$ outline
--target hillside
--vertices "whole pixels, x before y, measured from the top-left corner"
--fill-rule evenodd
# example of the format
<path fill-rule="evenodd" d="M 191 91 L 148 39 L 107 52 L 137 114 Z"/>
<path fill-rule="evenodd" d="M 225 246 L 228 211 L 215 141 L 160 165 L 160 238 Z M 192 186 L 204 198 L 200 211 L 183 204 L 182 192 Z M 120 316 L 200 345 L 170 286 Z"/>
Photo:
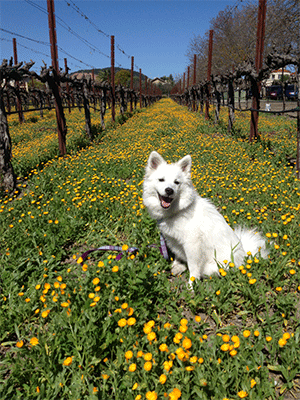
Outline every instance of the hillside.
<path fill-rule="evenodd" d="M 103 68 L 98 68 L 94 69 L 94 73 L 96 77 L 100 72 L 108 70 L 110 70 L 111 67 L 107 67 Z M 92 73 L 92 69 L 84 69 L 80 70 L 77 71 L 71 73 L 73 74 L 82 73 Z M 116 73 L 121 70 L 131 71 L 132 70 L 124 68 L 116 67 L 115 68 L 115 73 Z M 133 76 L 139 78 L 139 72 L 135 71 L 133 71 Z M 146 75 L 142 74 L 142 79 L 143 81 L 146 77 Z"/>

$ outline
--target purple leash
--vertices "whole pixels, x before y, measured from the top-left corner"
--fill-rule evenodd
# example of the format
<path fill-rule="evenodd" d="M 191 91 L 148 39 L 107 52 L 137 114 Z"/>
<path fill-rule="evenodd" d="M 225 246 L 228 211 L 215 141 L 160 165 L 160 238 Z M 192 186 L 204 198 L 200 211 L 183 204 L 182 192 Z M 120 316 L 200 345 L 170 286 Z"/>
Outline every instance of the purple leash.
<path fill-rule="evenodd" d="M 163 257 L 167 260 L 169 259 L 167 247 L 166 242 L 162 234 L 160 232 L 160 251 Z"/>
<path fill-rule="evenodd" d="M 107 245 L 109 246 L 102 246 L 98 248 L 89 250 L 84 253 L 80 257 L 82 261 L 80 262 L 81 266 L 82 264 L 88 256 L 91 253 L 97 251 L 119 251 L 119 253 L 114 260 L 118 261 L 124 256 L 124 252 L 129 254 L 132 253 L 136 253 L 139 249 L 136 247 L 131 247 L 126 250 L 122 250 L 122 246 L 111 246 Z M 160 234 L 160 251 L 164 258 L 167 260 L 169 259 L 168 252 L 166 244 L 164 237 Z M 156 245 L 151 245 L 151 247 L 156 247 Z"/>

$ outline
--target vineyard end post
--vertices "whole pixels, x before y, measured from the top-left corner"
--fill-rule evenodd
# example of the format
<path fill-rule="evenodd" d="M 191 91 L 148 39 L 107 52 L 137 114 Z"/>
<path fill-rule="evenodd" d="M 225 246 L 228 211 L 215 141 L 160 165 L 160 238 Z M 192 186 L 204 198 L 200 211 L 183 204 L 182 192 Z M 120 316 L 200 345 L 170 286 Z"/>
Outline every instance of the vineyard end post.
<path fill-rule="evenodd" d="M 111 36 L 111 79 L 112 97 L 112 103 L 111 107 L 112 111 L 112 121 L 114 124 L 115 120 L 115 47 L 114 36 Z"/>

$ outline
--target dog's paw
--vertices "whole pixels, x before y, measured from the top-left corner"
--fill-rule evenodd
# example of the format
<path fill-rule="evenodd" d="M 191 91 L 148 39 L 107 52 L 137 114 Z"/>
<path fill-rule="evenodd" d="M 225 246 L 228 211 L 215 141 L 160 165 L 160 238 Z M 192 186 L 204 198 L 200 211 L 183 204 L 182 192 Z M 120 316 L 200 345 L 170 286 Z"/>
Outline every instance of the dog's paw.
<path fill-rule="evenodd" d="M 189 282 L 187 284 L 187 288 L 193 295 L 194 293 L 193 282 L 194 282 L 193 280 L 189 279 Z"/>
<path fill-rule="evenodd" d="M 173 275 L 178 275 L 185 271 L 186 270 L 186 266 L 178 261 L 176 260 L 175 260 L 172 265 L 171 271 Z"/>

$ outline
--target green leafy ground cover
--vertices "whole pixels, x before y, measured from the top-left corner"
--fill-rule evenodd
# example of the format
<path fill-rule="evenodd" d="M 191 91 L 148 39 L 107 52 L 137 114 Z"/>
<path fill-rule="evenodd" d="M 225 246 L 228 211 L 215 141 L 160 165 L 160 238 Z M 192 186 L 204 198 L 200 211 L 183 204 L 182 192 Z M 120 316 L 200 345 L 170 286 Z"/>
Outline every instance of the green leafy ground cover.
<path fill-rule="evenodd" d="M 260 116 L 261 141 L 251 145 L 243 139 L 249 131 L 249 114 L 237 115 L 234 138 L 225 134 L 226 109 L 222 113 L 223 123 L 216 126 L 166 98 L 131 118 L 124 125 L 106 131 L 99 142 L 62 158 L 45 159 L 48 147 L 32 158 L 32 152 L 17 152 L 19 142 L 28 143 L 36 138 L 38 122 L 28 122 L 22 127 L 11 120 L 12 139 L 15 144 L 13 163 L 21 178 L 26 176 L 17 193 L 0 199 L 0 345 L 0 399 L 186 399 L 276 399 L 299 394 L 300 350 L 299 304 L 300 300 L 299 243 L 300 182 L 296 179 L 293 167 L 287 164 L 287 157 L 295 156 L 296 142 L 296 121 L 280 117 Z M 200 194 L 211 199 L 232 227 L 236 224 L 258 227 L 270 242 L 270 258 L 262 261 L 249 254 L 243 265 L 220 270 L 221 276 L 195 282 L 194 295 L 186 288 L 187 276 L 173 277 L 170 273 L 170 263 L 163 259 L 157 249 L 147 245 L 160 242 L 156 224 L 148 216 L 142 202 L 142 184 L 145 164 L 152 149 L 158 151 L 171 162 L 190 153 L 193 159 L 193 181 Z M 115 252 L 93 252 L 88 260 L 80 264 L 80 255 L 86 250 L 108 244 L 139 248 L 138 254 L 127 254 L 118 262 Z M 69 132 L 82 135 L 83 117 L 74 115 L 78 120 L 78 126 L 69 121 Z M 24 130 L 32 135 L 30 140 Z"/>

